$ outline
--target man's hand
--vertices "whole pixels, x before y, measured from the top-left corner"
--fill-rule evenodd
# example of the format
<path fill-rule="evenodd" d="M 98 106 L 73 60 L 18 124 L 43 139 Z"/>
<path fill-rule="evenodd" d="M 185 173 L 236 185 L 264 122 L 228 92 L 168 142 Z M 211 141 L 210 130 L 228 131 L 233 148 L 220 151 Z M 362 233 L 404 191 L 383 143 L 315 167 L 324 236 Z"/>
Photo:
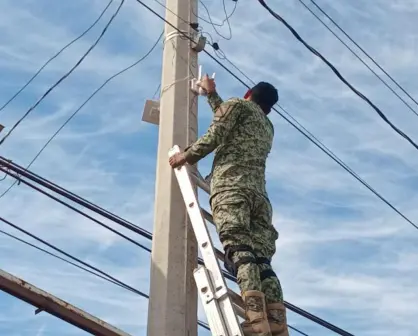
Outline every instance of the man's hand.
<path fill-rule="evenodd" d="M 216 91 L 216 85 L 214 79 L 211 78 L 206 74 L 202 79 L 200 83 L 198 84 L 196 84 L 206 92 L 206 94 L 210 94 Z"/>
<path fill-rule="evenodd" d="M 176 168 L 185 164 L 186 162 L 186 160 L 184 152 L 180 153 L 177 153 L 170 157 L 169 160 L 169 164 L 170 164 L 172 168 Z"/>

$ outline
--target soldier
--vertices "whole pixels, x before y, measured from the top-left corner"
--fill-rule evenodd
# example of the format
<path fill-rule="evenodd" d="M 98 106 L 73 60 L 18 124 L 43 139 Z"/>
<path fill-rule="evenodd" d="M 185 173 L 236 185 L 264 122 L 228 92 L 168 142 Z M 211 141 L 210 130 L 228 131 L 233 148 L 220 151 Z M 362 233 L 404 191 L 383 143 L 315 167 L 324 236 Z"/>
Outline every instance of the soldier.
<path fill-rule="evenodd" d="M 184 151 L 171 157 L 169 163 L 174 168 L 186 164 L 193 165 L 213 151 L 215 152 L 212 170 L 210 203 L 218 234 L 225 251 L 225 266 L 237 279 L 245 306 L 246 320 L 241 324 L 245 335 L 280 336 L 288 336 L 286 316 L 281 285 L 270 264 L 276 249 L 275 242 L 278 238 L 278 233 L 272 224 L 272 208 L 265 187 L 265 177 L 266 159 L 271 149 L 274 133 L 273 125 L 267 116 L 278 100 L 278 92 L 270 83 L 260 82 L 246 93 L 244 99 L 232 98 L 224 102 L 217 93 L 214 80 L 206 75 L 199 86 L 206 91 L 209 103 L 214 113 L 213 121 L 206 133 Z"/>

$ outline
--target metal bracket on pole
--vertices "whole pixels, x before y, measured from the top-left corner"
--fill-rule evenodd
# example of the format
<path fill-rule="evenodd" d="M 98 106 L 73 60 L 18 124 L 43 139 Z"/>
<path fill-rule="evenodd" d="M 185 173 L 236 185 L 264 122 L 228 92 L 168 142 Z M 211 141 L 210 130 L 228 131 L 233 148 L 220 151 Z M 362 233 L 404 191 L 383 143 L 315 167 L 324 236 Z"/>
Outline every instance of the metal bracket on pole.
<path fill-rule="evenodd" d="M 191 48 L 195 51 L 199 53 L 205 49 L 207 39 L 203 36 L 198 31 L 194 30 L 191 33 Z"/>

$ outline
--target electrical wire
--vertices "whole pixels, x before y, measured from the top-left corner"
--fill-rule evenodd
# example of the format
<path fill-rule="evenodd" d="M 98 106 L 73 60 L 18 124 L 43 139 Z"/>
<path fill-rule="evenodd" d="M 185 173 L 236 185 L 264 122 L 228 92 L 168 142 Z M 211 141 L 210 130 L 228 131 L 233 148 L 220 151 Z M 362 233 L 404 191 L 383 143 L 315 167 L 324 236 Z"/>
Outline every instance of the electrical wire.
<path fill-rule="evenodd" d="M 351 85 L 341 74 L 324 56 L 311 46 L 304 41 L 291 25 L 288 24 L 280 15 L 275 12 L 266 4 L 264 0 L 258 0 L 259 3 L 276 19 L 285 25 L 298 40 L 312 53 L 316 56 L 320 58 L 336 75 L 336 76 L 358 96 L 368 103 L 388 125 L 418 150 L 418 145 L 407 135 L 393 124 L 380 109 L 363 94 Z"/>
<path fill-rule="evenodd" d="M 121 0 L 121 1 L 117 9 L 108 22 L 95 42 L 90 47 L 87 51 L 69 71 L 63 76 L 52 86 L 43 94 L 33 106 L 29 108 L 29 109 L 13 126 L 7 133 L 0 141 L 1 146 L 5 141 L 26 117 L 27 118 L 30 113 L 47 97 L 49 93 L 63 81 L 81 64 L 91 51 L 92 51 L 102 38 L 113 21 L 120 11 L 121 8 L 125 1 L 126 0 Z"/>
<path fill-rule="evenodd" d="M 80 111 L 93 97 L 111 81 L 115 78 L 121 75 L 127 71 L 131 69 L 147 58 L 154 50 L 160 41 L 162 37 L 164 32 L 162 32 L 156 42 L 152 46 L 148 52 L 138 60 L 132 64 L 118 72 L 110 77 L 89 96 L 74 112 L 58 129 L 48 140 L 42 147 L 35 156 L 26 167 L 28 170 L 39 157 L 46 148 L 53 140 L 62 130 Z M 6 195 L 14 186 L 16 184 L 16 180 L 0 195 L 0 199 Z"/>
<path fill-rule="evenodd" d="M 16 164 L 11 162 L 0 156 L 0 170 L 4 170 L 3 166 L 7 168 L 7 174 L 14 172 L 21 183 L 23 181 L 22 177 L 24 177 L 74 202 L 124 227 L 150 240 L 152 239 L 152 234 L 138 226 L 131 223 L 115 215 L 108 211 L 103 209 L 73 193 L 69 192 L 65 189 L 35 174 Z"/>
<path fill-rule="evenodd" d="M 248 76 L 238 67 L 229 59 L 221 49 L 216 50 L 214 49 L 215 54 L 221 59 L 226 61 L 242 75 L 253 85 L 255 85 L 255 82 Z M 249 88 L 249 87 L 246 83 L 245 85 Z"/>
<path fill-rule="evenodd" d="M 0 229 L 0 233 L 1 233 L 9 237 L 47 254 L 80 269 L 85 271 L 102 279 L 106 281 L 110 282 L 123 288 L 127 289 L 144 297 L 149 298 L 149 296 L 144 293 L 137 290 L 128 285 L 125 284 L 105 273 L 95 268 L 88 264 L 82 262 L 78 259 L 67 253 L 57 248 L 53 245 L 45 241 L 12 223 L 4 219 L 0 218 L 0 220 L 18 230 L 57 251 L 76 261 L 84 264 L 100 273 L 108 275 L 107 277 L 92 271 L 85 267 L 79 265 L 67 259 L 61 257 L 49 251 L 35 245 L 18 237 L 4 231 Z M 65 203 L 51 196 L 31 184 L 21 181 L 24 183 L 38 191 L 52 198 L 59 203 L 63 204 Z M 204 328 L 210 330 L 209 326 L 205 323 L 200 321 L 197 323 Z M 289 328 L 296 331 L 301 334 L 308 336 L 308 335 L 293 327 L 289 325 Z M 151 253 L 151 250 L 147 248 L 142 245 L 136 245 L 143 249 Z M 97 221 L 87 215 L 86 217 L 96 222 Z M 78 213 L 82 213 L 76 209 L 72 208 L 72 209 Z M 128 237 L 123 237 L 127 240 L 131 241 Z M 105 227 L 114 232 L 113 230 L 106 226 Z"/>
<path fill-rule="evenodd" d="M 208 16 L 208 20 L 205 19 L 196 14 L 192 9 L 193 14 L 201 20 L 207 23 L 211 24 L 217 35 L 221 37 L 226 40 L 231 40 L 232 38 L 232 30 L 231 25 L 229 20 L 235 12 L 237 7 L 237 1 L 234 1 L 235 4 L 233 9 L 231 13 L 229 14 L 227 13 L 225 0 L 222 0 L 223 4 L 223 9 L 225 14 L 225 18 L 222 22 L 221 24 L 214 23 L 211 16 L 210 12 L 208 8 L 203 1 L 204 0 L 199 0 L 202 6 L 205 10 Z M 229 37 L 225 37 L 224 35 L 220 33 L 216 27 L 223 27 L 226 22 L 228 27 L 229 33 Z"/>
<path fill-rule="evenodd" d="M 152 100 L 153 99 L 154 99 L 156 98 L 158 93 L 160 92 L 159 97 L 161 94 L 160 90 L 161 88 L 161 82 L 157 87 L 157 88 L 154 93 L 153 96 Z"/>
<path fill-rule="evenodd" d="M 418 106 L 418 102 L 399 84 L 381 65 L 380 67 L 379 63 L 369 54 L 347 33 L 346 33 L 344 29 L 340 27 L 340 25 L 329 16 L 314 0 L 310 0 L 333 24 L 355 45 L 387 76 L 391 79 L 394 84 L 401 90 Z"/>
<path fill-rule="evenodd" d="M 351 174 L 354 176 L 344 165 L 337 160 L 327 151 L 323 148 L 309 136 L 307 132 L 305 132 L 301 129 L 294 123 L 285 116 L 279 111 L 277 109 L 273 109 L 289 123 L 314 144 L 336 162 Z M 172 24 L 166 20 L 160 15 L 141 0 L 135 0 L 140 4 L 155 15 L 172 27 L 178 31 L 180 35 L 182 35 L 186 38 L 190 38 L 185 34 L 178 29 Z M 208 52 L 204 50 L 205 53 L 223 68 L 230 74 L 245 86 L 248 87 L 248 85 L 244 82 L 230 70 L 213 56 Z M 340 331 L 335 331 L 341 335 L 352 335 L 348 333 L 337 327 Z M 399 212 L 396 209 L 394 210 Z M 318 323 L 322 325 L 321 323 L 317 322 Z M 334 329 L 328 328 L 332 330 Z M 291 309 L 293 308 L 288 308 Z"/>
<path fill-rule="evenodd" d="M 11 234 L 0 229 L 0 233 L 1 233 L 13 239 L 33 248 L 38 250 L 75 267 L 89 273 L 106 281 L 116 285 L 131 292 L 138 294 L 143 297 L 149 299 L 149 295 L 142 292 L 130 286 L 125 284 L 123 286 L 121 283 L 106 277 L 98 273 L 94 272 L 87 268 L 79 265 L 73 262 L 47 250 L 33 244 L 12 234 Z M 206 322 L 198 321 L 198 324 L 205 329 L 210 330 L 210 329 Z M 71 255 L 71 259 L 78 260 L 78 259 Z M 35 238 L 38 242 L 43 240 Z M 54 250 L 60 250 L 55 247 Z M 29 235 L 33 235 L 30 233 L 28 232 Z"/>
<path fill-rule="evenodd" d="M 18 175 L 20 180 L 22 181 L 21 176 L 27 178 L 44 187 L 49 189 L 74 202 L 100 215 L 137 233 L 150 240 L 153 240 L 153 234 L 112 213 L 77 195 L 35 174 L 28 171 L 14 163 L 12 163 L 0 156 L 0 170 L 2 165 L 4 166 Z M 298 307 L 285 301 L 285 305 L 292 311 L 317 323 L 331 330 L 341 330 L 341 329 L 318 317 L 313 315 Z M 236 283 L 238 279 L 226 271 L 222 270 L 223 275 L 228 279 Z M 201 265 L 205 265 L 202 259 L 198 258 L 198 263 Z M 351 336 L 351 334 L 339 333 L 342 335 Z M 149 252 L 149 249 L 144 249 Z"/>
<path fill-rule="evenodd" d="M 410 224 L 415 228 L 418 229 L 418 225 L 416 224 L 406 216 L 371 186 L 363 179 L 352 169 L 331 150 L 324 144 L 314 135 L 308 130 L 299 122 L 288 112 L 279 104 L 277 104 L 282 111 L 287 115 L 287 117 L 275 108 L 272 109 L 281 116 L 294 127 L 334 161 L 357 180 L 365 187 L 381 200 L 406 221 Z M 236 69 L 253 84 L 256 83 L 241 70 L 231 61 L 227 58 L 223 51 L 223 58 L 228 62 Z M 230 73 L 248 88 L 250 87 L 246 84 L 234 74 L 231 71 Z M 291 119 L 292 121 L 288 120 Z"/>
<path fill-rule="evenodd" d="M 86 35 L 100 20 L 106 12 L 107 10 L 113 2 L 115 0 L 110 0 L 106 7 L 104 8 L 97 19 L 81 34 L 66 45 L 46 62 L 45 64 L 41 66 L 33 76 L 27 81 L 25 85 L 14 94 L 4 105 L 0 107 L 0 112 L 6 107 L 25 89 L 40 73 L 49 63 L 57 57 L 65 50 L 77 41 Z"/>
<path fill-rule="evenodd" d="M 0 233 L 9 237 L 26 245 L 38 250 L 51 256 L 62 261 L 82 270 L 100 278 L 104 280 L 120 286 L 120 284 L 102 275 L 92 271 L 85 267 L 79 265 L 73 262 L 47 250 L 33 244 L 12 234 L 7 232 L 0 229 Z"/>
<path fill-rule="evenodd" d="M 169 8 L 163 3 L 158 0 L 153 0 L 157 3 L 164 8 L 164 9 L 172 14 L 182 21 L 184 23 L 190 25 L 191 23 L 190 21 L 186 20 L 183 18 L 179 16 L 179 15 Z"/>
<path fill-rule="evenodd" d="M 212 19 L 211 18 L 210 12 L 207 7 L 204 3 L 203 0 L 199 0 L 199 1 L 204 7 L 206 12 L 207 12 L 209 19 L 210 20 L 207 20 L 204 18 L 197 16 L 196 13 L 192 13 L 201 20 L 212 25 L 213 26 L 223 27 L 226 22 L 230 19 L 235 12 L 237 8 L 237 6 L 238 0 L 233 0 L 233 1 L 235 4 L 233 9 L 230 14 L 228 14 L 226 8 L 226 4 L 225 0 L 222 0 L 223 4 L 223 9 L 225 13 L 226 17 L 225 18 L 220 24 L 218 23 L 214 23 Z"/>
<path fill-rule="evenodd" d="M 300 334 L 304 336 L 310 336 L 304 332 L 303 332 L 300 330 L 290 325 L 287 326 L 294 331 L 295 331 Z"/>
<path fill-rule="evenodd" d="M 319 22 L 341 42 L 351 53 L 379 79 L 394 95 L 404 103 L 404 105 L 416 115 L 418 116 L 418 112 L 405 101 L 387 82 L 368 65 L 355 51 L 336 34 L 318 15 L 301 0 L 297 0 L 319 21 Z"/>
<path fill-rule="evenodd" d="M 17 225 L 16 225 L 11 222 L 0 216 L 0 221 L 6 224 L 38 241 L 52 249 L 81 264 L 95 271 L 112 280 L 117 283 L 123 287 L 132 291 L 146 298 L 149 298 L 146 294 L 132 287 L 113 277 L 107 273 L 85 262 L 80 259 L 75 257 L 50 243 L 33 234 Z"/>
<path fill-rule="evenodd" d="M 284 114 L 275 108 L 272 109 L 293 127 L 297 130 L 316 146 L 357 180 L 374 194 L 394 211 L 415 228 L 418 229 L 418 225 L 413 222 L 382 196 L 347 165 L 340 159 L 326 146 L 294 118 L 279 104 L 277 104 Z M 247 88 L 251 87 L 247 84 L 227 67 L 206 50 L 202 51 L 207 55 L 227 72 Z M 141 0 L 135 0 L 140 4 L 155 15 L 175 29 L 183 36 L 190 39 L 187 35 L 182 32 L 147 5 Z M 253 82 L 247 75 L 246 78 Z"/>
<path fill-rule="evenodd" d="M 17 174 L 9 171 L 7 174 L 20 182 L 46 196 L 63 205 L 73 211 L 79 214 L 101 226 L 116 234 L 132 243 L 145 250 L 151 253 L 151 250 L 133 239 L 123 234 L 93 217 L 65 202 L 45 191 L 39 188 L 33 184 L 20 178 Z M 0 171 L 7 172 L 7 169 L 0 166 Z"/>

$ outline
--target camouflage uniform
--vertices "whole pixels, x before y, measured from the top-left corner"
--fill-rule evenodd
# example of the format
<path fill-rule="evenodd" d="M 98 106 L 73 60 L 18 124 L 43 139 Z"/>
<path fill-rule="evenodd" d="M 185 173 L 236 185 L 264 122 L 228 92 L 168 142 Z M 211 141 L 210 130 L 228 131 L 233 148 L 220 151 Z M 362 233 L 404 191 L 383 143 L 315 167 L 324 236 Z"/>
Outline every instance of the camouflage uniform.
<path fill-rule="evenodd" d="M 213 121 L 207 132 L 185 151 L 186 160 L 190 165 L 195 163 L 213 151 L 215 155 L 211 175 L 211 194 L 210 201 L 214 220 L 220 240 L 224 246 L 226 259 L 230 261 L 225 266 L 236 276 L 242 293 L 251 290 L 261 291 L 265 293 L 267 303 L 284 302 L 280 283 L 270 265 L 271 259 L 275 252 L 275 242 L 278 238 L 278 234 L 272 224 L 272 208 L 265 187 L 265 169 L 267 157 L 271 149 L 274 132 L 273 125 L 257 104 L 253 102 L 237 98 L 232 98 L 225 102 L 215 93 L 208 96 L 208 100 L 214 113 Z"/>

